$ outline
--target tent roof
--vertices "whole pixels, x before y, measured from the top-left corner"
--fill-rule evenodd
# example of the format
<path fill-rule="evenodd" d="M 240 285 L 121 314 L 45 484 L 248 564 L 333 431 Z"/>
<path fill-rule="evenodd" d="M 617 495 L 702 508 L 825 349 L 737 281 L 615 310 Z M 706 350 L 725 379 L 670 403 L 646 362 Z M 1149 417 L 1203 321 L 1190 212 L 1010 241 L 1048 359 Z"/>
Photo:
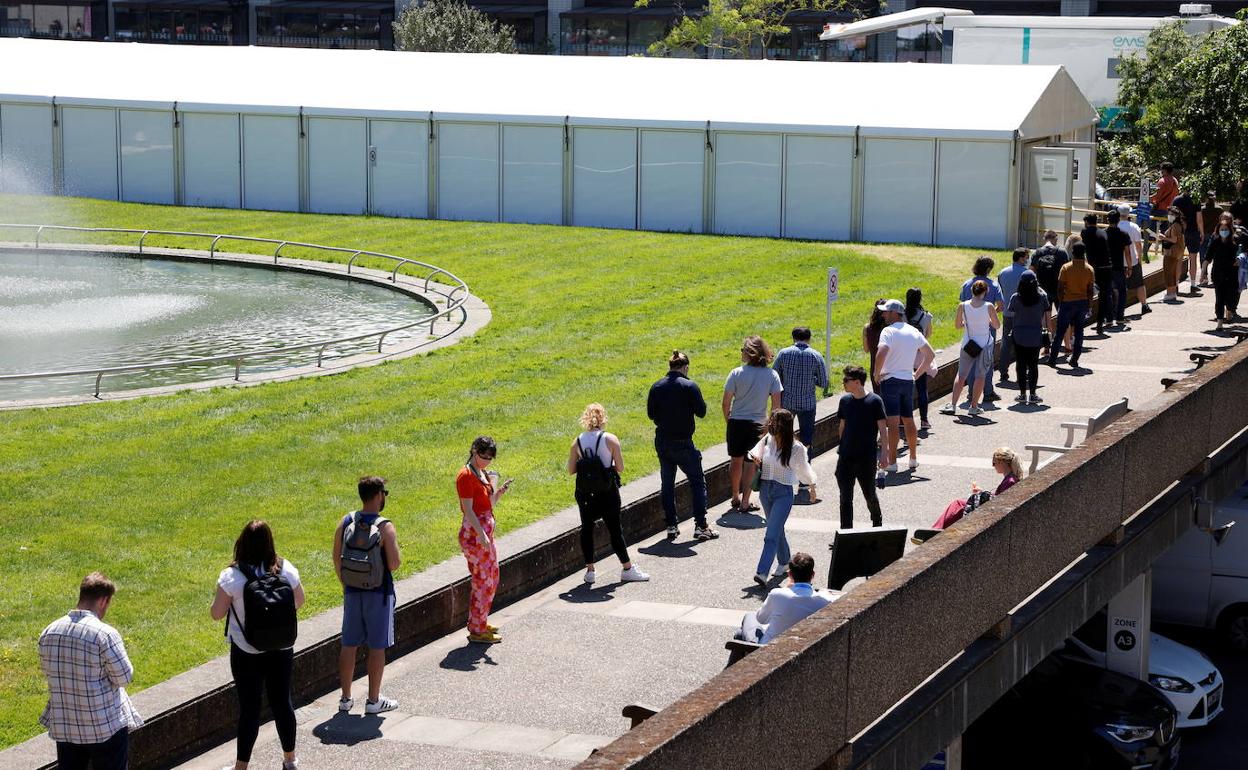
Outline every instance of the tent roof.
<path fill-rule="evenodd" d="M 18 39 L 0 39 L 0 100 L 68 104 L 171 108 L 193 111 L 241 111 L 282 114 L 382 116 L 537 123 L 798 131 L 862 135 L 1008 137 L 1017 129 L 1027 138 L 1063 133 L 1096 123 L 1097 114 L 1062 68 L 1055 66 L 842 63 L 480 54 L 448 54 L 262 47 L 222 47 Z"/>
<path fill-rule="evenodd" d="M 850 23 L 835 25 L 827 24 L 819 39 L 825 41 L 847 39 L 863 35 L 891 31 L 905 27 L 922 23 L 939 23 L 947 17 L 973 15 L 973 11 L 958 9 L 935 7 L 922 7 L 865 19 Z"/>

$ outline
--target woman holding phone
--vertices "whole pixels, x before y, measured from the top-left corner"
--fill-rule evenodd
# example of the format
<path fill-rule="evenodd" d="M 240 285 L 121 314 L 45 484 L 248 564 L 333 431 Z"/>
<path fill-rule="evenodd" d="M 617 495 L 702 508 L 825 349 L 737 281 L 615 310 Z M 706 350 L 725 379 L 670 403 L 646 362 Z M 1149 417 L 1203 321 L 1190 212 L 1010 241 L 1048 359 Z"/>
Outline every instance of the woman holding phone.
<path fill-rule="evenodd" d="M 497 445 L 489 436 L 479 436 L 472 443 L 468 460 L 456 479 L 456 487 L 463 518 L 458 540 L 468 565 L 471 577 L 471 592 L 468 627 L 469 642 L 489 644 L 502 642 L 498 628 L 487 623 L 488 617 L 499 581 L 499 564 L 494 539 L 495 520 L 493 514 L 494 505 L 508 490 L 513 480 L 509 479 L 501 485 L 497 484 L 498 474 L 487 469 L 497 455 Z"/>

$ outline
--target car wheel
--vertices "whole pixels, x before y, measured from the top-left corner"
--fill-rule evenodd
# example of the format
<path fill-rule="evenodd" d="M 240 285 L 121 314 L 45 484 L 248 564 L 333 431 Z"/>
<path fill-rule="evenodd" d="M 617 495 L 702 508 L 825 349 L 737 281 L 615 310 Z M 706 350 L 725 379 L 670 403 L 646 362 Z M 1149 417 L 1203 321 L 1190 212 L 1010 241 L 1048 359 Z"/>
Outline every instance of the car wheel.
<path fill-rule="evenodd" d="M 1238 652 L 1248 652 L 1248 605 L 1237 605 L 1224 611 L 1218 625 L 1221 639 L 1231 649 Z"/>

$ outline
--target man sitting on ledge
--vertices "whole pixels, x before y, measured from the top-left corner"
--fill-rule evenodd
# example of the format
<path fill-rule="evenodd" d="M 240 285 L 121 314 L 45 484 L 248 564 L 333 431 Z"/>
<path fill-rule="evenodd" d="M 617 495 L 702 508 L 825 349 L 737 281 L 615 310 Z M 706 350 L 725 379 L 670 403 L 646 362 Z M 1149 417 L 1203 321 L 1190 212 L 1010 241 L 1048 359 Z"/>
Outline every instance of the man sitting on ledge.
<path fill-rule="evenodd" d="M 803 552 L 794 553 L 787 568 L 791 585 L 772 590 L 759 610 L 746 612 L 741 627 L 734 635 L 735 639 L 758 644 L 767 644 L 793 625 L 835 600 L 834 594 L 815 590 L 811 583 L 815 573 L 815 563 L 813 557 Z"/>

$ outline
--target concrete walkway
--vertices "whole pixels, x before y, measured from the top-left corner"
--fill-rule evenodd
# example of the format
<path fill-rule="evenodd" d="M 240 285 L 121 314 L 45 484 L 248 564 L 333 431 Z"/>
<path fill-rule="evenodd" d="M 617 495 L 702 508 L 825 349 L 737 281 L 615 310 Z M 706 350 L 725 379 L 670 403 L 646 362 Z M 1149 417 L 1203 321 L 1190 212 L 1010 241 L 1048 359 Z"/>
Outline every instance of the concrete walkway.
<path fill-rule="evenodd" d="M 629 728 L 619 709 L 635 701 L 663 708 L 721 671 L 727 659 L 723 646 L 745 611 L 759 607 L 765 593 L 751 582 L 765 524 L 759 515 L 729 514 L 725 503 L 711 510 L 720 539 L 700 544 L 692 540 L 692 522 L 685 522 L 675 543 L 659 536 L 630 547 L 634 559 L 653 576 L 650 583 L 619 584 L 614 556 L 600 562 L 597 585 L 584 586 L 579 573 L 492 616 L 507 641 L 491 647 L 469 645 L 463 633 L 452 634 L 394 662 L 387 669 L 383 693 L 400 701 L 400 710 L 377 717 L 337 713 L 335 691 L 300 710 L 299 750 L 302 767 L 471 768 L 570 767 Z M 1212 289 L 1174 306 L 1153 302 L 1154 313 L 1132 322 L 1133 330 L 1085 338 L 1084 370 L 1040 367 L 1041 406 L 1016 405 L 1013 383 L 998 387 L 1003 398 L 979 418 L 942 416 L 931 407 L 932 429 L 921 437 L 919 470 L 892 475 L 881 495 L 886 527 L 928 527 L 951 499 L 968 495 L 972 481 L 991 491 L 999 481 L 989 462 L 994 447 L 1011 446 L 1020 452 L 1025 443 L 1061 443 L 1061 422 L 1088 416 L 1124 395 L 1136 407 L 1163 390 L 1159 380 L 1192 369 L 1189 352 L 1219 350 L 1233 344 L 1235 337 L 1212 334 Z M 787 526 L 791 548 L 814 554 L 822 581 L 826 575 L 829 543 L 838 523 L 834 452 L 815 460 L 823 503 L 795 508 Z M 256 767 L 279 767 L 280 752 L 271 723 L 263 728 L 253 759 Z M 235 747 L 231 741 L 183 765 L 188 768 L 220 768 L 231 764 Z M 868 522 L 864 503 L 857 499 L 857 524 Z M 358 705 L 366 684 L 356 683 Z"/>

